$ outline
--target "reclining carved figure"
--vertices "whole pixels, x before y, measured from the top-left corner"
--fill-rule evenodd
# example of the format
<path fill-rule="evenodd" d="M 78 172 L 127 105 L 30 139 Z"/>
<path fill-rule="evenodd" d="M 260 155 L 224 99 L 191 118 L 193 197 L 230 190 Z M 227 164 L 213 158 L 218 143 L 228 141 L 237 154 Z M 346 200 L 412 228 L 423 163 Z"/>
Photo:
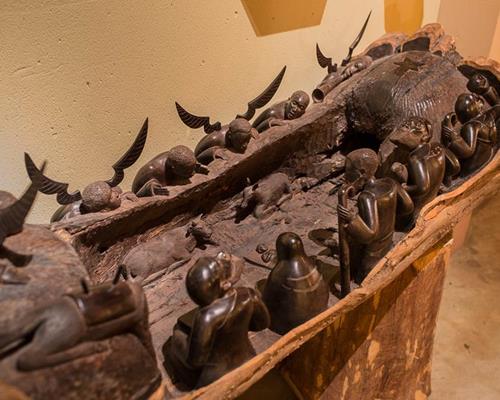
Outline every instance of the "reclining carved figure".
<path fill-rule="evenodd" d="M 286 70 L 286 65 L 267 88 L 258 96 L 248 103 L 247 111 L 243 114 L 238 114 L 232 122 L 223 126 L 219 121 L 212 124 L 209 117 L 205 116 L 197 116 L 190 113 L 183 108 L 180 104 L 175 102 L 178 114 L 183 123 L 189 127 L 195 129 L 202 127 L 207 135 L 201 139 L 195 149 L 195 155 L 197 160 L 203 165 L 207 165 L 217 158 L 224 158 L 224 150 L 226 149 L 232 152 L 239 153 L 244 153 L 252 137 L 256 138 L 256 132 L 248 122 L 255 114 L 256 110 L 266 105 L 272 98 L 280 86 L 283 77 Z"/>
<path fill-rule="evenodd" d="M 152 346 L 148 323 L 148 308 L 144 291 L 138 283 L 130 279 L 118 282 L 120 275 L 128 276 L 120 268 L 113 282 L 90 288 L 82 280 L 83 292 L 67 294 L 50 303 L 31 310 L 13 321 L 5 322 L 0 328 L 0 355 L 20 345 L 17 367 L 21 372 L 56 366 L 95 353 L 95 347 L 82 345 L 86 342 L 98 341 L 127 333 L 133 333 L 155 360 L 155 354 Z"/>
<path fill-rule="evenodd" d="M 207 169 L 198 163 L 192 150 L 187 147 L 182 145 L 178 145 L 169 150 L 158 155 L 141 167 L 137 173 L 132 185 L 132 191 L 139 197 L 143 197 L 159 195 L 168 195 L 169 191 L 168 186 L 178 185 L 182 185 L 190 183 L 190 179 L 196 172 L 207 173 Z"/>
<path fill-rule="evenodd" d="M 122 190 L 117 186 L 124 180 L 124 170 L 133 165 L 141 155 L 147 138 L 148 128 L 148 119 L 146 119 L 142 127 L 131 146 L 113 166 L 114 174 L 112 178 L 106 181 L 96 181 L 86 186 L 82 192 L 78 191 L 72 193 L 68 193 L 68 184 L 55 181 L 45 176 L 36 166 L 29 155 L 25 152 L 25 163 L 28 174 L 32 180 L 36 178 L 41 180 L 40 192 L 50 195 L 57 194 L 57 201 L 61 206 L 54 214 L 51 219 L 51 222 L 55 222 L 65 218 L 71 218 L 78 215 L 112 210 L 121 206 L 122 199 L 135 200 L 135 195 L 128 193 L 122 193 Z"/>

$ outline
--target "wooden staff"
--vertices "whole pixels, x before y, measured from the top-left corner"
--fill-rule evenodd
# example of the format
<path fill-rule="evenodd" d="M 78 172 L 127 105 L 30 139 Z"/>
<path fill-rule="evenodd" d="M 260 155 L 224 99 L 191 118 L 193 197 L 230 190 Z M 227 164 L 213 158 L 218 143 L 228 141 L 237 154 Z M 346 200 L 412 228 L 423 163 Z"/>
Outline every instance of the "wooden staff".
<path fill-rule="evenodd" d="M 348 236 L 344 224 L 339 217 L 338 222 L 339 250 L 340 270 L 341 299 L 349 294 L 351 290 L 350 283 L 350 258 Z M 341 186 L 338 192 L 338 204 L 339 204 L 347 208 L 349 195 L 354 187 L 352 184 Z"/>

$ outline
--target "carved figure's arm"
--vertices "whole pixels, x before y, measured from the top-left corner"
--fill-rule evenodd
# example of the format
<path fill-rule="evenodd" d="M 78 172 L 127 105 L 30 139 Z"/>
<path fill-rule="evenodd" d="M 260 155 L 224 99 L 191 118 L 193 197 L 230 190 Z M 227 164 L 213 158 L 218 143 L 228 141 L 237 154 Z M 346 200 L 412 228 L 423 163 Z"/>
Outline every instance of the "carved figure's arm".
<path fill-rule="evenodd" d="M 461 127 L 461 135 L 453 138 L 449 146 L 449 147 L 457 157 L 461 159 L 465 159 L 470 157 L 476 152 L 477 136 L 478 136 L 476 124 L 472 123 L 468 123 Z"/>
<path fill-rule="evenodd" d="M 188 364 L 194 367 L 199 368 L 203 367 L 206 363 L 210 355 L 215 337 L 215 334 L 224 320 L 224 313 L 212 307 L 208 306 L 209 308 L 204 310 L 200 310 L 195 319 L 189 340 L 189 347 L 187 360 Z"/>
<path fill-rule="evenodd" d="M 363 191 L 358 198 L 358 208 L 360 212 L 351 220 L 347 226 L 347 232 L 357 240 L 362 243 L 369 243 L 378 235 L 379 229 L 379 219 L 376 200 L 373 195 Z M 361 215 L 365 216 L 364 220 Z"/>
<path fill-rule="evenodd" d="M 411 214 L 414 210 L 414 204 L 410 196 L 407 191 L 403 189 L 401 185 L 397 184 L 397 212 L 398 216 L 405 216 Z"/>
<path fill-rule="evenodd" d="M 418 195 L 426 193 L 430 190 L 430 178 L 428 169 L 426 165 L 425 160 L 423 160 L 414 156 L 410 156 L 408 164 L 410 181 L 414 184 L 407 185 L 403 185 L 403 188 L 411 195 Z"/>
<path fill-rule="evenodd" d="M 270 316 L 267 308 L 260 297 L 253 289 L 249 289 L 253 302 L 254 307 L 252 316 L 249 327 L 250 331 L 259 331 L 267 328 L 270 324 Z"/>

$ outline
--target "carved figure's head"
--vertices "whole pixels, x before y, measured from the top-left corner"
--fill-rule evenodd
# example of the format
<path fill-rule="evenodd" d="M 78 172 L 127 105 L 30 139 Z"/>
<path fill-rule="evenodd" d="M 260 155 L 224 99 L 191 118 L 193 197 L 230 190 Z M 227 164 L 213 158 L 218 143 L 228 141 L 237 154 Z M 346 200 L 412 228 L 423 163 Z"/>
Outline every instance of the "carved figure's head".
<path fill-rule="evenodd" d="M 423 118 L 414 116 L 407 119 L 393 132 L 391 134 L 389 138 L 391 142 L 410 151 L 418 147 L 420 144 L 427 143 L 431 140 L 432 136 L 431 132 L 432 128 L 430 122 Z"/>
<path fill-rule="evenodd" d="M 474 93 L 462 93 L 457 99 L 455 105 L 455 111 L 460 122 L 464 123 L 478 116 L 483 110 L 484 106 L 484 102 L 482 98 L 478 95 Z"/>
<path fill-rule="evenodd" d="M 252 137 L 252 126 L 246 119 L 242 118 L 237 118 L 229 124 L 228 132 L 226 134 L 226 146 L 231 149 L 239 153 L 244 153 L 246 150 L 249 142 Z"/>
<path fill-rule="evenodd" d="M 193 151 L 187 147 L 182 145 L 179 145 L 172 148 L 168 153 L 168 157 L 166 159 L 165 164 L 166 174 L 177 177 L 183 179 L 188 179 L 193 176 L 196 166 L 197 162 Z"/>
<path fill-rule="evenodd" d="M 243 261 L 240 259 L 225 252 L 221 252 L 214 257 L 200 257 L 190 269 L 186 277 L 186 287 L 189 295 L 194 302 L 202 307 L 207 306 L 217 299 L 223 296 L 240 278 L 243 267 Z"/>
<path fill-rule="evenodd" d="M 469 80 L 467 84 L 467 88 L 472 92 L 477 94 L 482 95 L 486 93 L 490 87 L 490 86 L 489 82 L 485 76 L 479 73 L 475 73 Z"/>
<path fill-rule="evenodd" d="M 292 95 L 287 101 L 285 105 L 285 120 L 292 120 L 298 118 L 304 114 L 309 104 L 310 100 L 309 95 L 305 92 L 300 90 L 293 93 Z"/>
<path fill-rule="evenodd" d="M 122 192 L 119 187 L 112 187 L 107 183 L 103 181 L 97 181 L 86 186 L 82 193 L 82 207 L 86 213 L 90 213 L 108 210 L 113 210 L 121 206 L 121 200 L 120 196 Z"/>
<path fill-rule="evenodd" d="M 348 64 L 343 72 L 343 74 L 349 77 L 365 69 L 369 66 L 370 66 L 372 62 L 372 58 L 369 56 L 362 56 Z"/>
<path fill-rule="evenodd" d="M 296 257 L 304 256 L 305 254 L 302 240 L 298 235 L 292 232 L 286 232 L 279 235 L 276 241 L 276 248 L 277 256 L 278 260 L 287 260 Z"/>
<path fill-rule="evenodd" d="M 376 152 L 367 148 L 361 148 L 363 149 L 358 149 L 351 152 L 346 156 L 345 163 L 345 179 L 347 183 L 354 184 L 357 186 L 362 186 L 366 181 L 374 176 L 379 166 L 379 160 Z"/>

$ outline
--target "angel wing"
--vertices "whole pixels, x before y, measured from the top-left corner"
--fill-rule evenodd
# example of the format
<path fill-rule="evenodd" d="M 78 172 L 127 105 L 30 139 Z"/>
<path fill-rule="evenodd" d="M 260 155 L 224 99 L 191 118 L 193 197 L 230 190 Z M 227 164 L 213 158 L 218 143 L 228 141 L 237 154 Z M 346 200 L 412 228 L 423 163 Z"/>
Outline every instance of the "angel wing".
<path fill-rule="evenodd" d="M 286 66 L 285 65 L 275 78 L 261 94 L 254 99 L 248 103 L 248 107 L 246 112 L 242 115 L 238 114 L 235 118 L 243 118 L 249 121 L 255 114 L 256 110 L 266 105 L 272 98 L 278 89 L 281 83 L 286 70 Z"/>
<path fill-rule="evenodd" d="M 321 51 L 318 44 L 316 44 L 316 55 L 318 63 L 322 68 L 327 68 L 328 73 L 336 72 L 337 70 L 337 64 L 332 64 L 332 58 L 327 58 Z"/>
<path fill-rule="evenodd" d="M 124 176 L 124 170 L 128 168 L 134 164 L 140 156 L 144 148 L 147 137 L 148 131 L 148 118 L 146 118 L 141 129 L 137 135 L 132 145 L 126 152 L 112 167 L 115 172 L 112 180 L 105 181 L 112 187 L 118 186 L 123 180 Z"/>
<path fill-rule="evenodd" d="M 358 35 L 353 42 L 349 48 L 348 54 L 346 58 L 342 61 L 341 66 L 345 66 L 350 62 L 354 49 L 356 48 L 363 36 L 368 23 L 371 16 L 372 11 L 370 11 Z"/>
<path fill-rule="evenodd" d="M 12 204 L 4 208 L 0 209 L 0 244 L 1 246 L 7 237 L 21 232 L 22 231 L 25 219 L 31 208 L 41 185 L 41 180 L 35 177 L 28 188 L 21 197 Z M 46 165 L 45 161 L 41 169 L 43 171 Z"/>
<path fill-rule="evenodd" d="M 32 182 L 39 179 L 40 183 L 39 191 L 45 194 L 57 194 L 57 202 L 61 205 L 65 205 L 70 204 L 81 199 L 81 195 L 80 190 L 70 194 L 67 191 L 69 185 L 67 183 L 63 183 L 52 180 L 44 175 L 42 171 L 38 169 L 29 155 L 30 154 L 25 153 L 25 164 L 27 172 Z"/>
<path fill-rule="evenodd" d="M 204 116 L 202 117 L 194 115 L 185 110 L 179 103 L 175 102 L 176 107 L 178 114 L 180 118 L 184 124 L 191 128 L 196 129 L 203 126 L 204 132 L 208 134 L 221 129 L 221 122 L 215 122 L 214 124 L 210 124 L 210 120 L 208 116 Z"/>

